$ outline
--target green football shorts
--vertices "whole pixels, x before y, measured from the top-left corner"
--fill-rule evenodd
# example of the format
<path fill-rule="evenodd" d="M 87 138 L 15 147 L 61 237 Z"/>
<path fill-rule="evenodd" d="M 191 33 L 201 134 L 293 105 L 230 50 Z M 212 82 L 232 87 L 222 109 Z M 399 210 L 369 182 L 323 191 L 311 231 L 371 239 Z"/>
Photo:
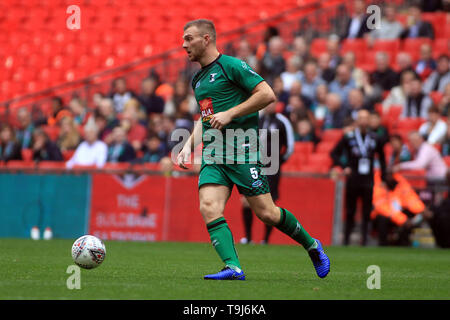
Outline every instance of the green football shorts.
<path fill-rule="evenodd" d="M 205 184 L 216 184 L 228 186 L 231 190 L 234 184 L 236 185 L 240 194 L 247 196 L 253 196 L 268 193 L 270 193 L 269 183 L 267 177 L 261 172 L 262 164 L 203 164 L 199 176 L 199 181 L 198 186 L 200 187 Z"/>

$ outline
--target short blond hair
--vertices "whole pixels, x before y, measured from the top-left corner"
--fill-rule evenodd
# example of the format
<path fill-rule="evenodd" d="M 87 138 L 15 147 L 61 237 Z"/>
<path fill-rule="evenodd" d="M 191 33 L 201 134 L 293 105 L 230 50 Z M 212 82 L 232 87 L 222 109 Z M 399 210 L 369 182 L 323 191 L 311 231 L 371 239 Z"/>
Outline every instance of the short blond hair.
<path fill-rule="evenodd" d="M 197 27 L 201 33 L 202 37 L 205 34 L 209 34 L 210 38 L 213 43 L 216 43 L 216 31 L 214 23 L 210 20 L 206 19 L 196 19 L 198 20 L 193 20 L 186 23 L 184 27 L 184 31 L 193 26 Z"/>

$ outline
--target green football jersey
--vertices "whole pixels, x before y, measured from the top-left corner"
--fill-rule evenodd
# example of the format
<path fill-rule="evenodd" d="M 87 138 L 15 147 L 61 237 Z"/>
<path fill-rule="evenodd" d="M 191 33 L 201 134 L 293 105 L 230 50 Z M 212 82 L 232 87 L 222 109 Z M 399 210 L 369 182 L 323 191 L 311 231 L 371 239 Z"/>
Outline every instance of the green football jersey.
<path fill-rule="evenodd" d="M 193 79 L 192 84 L 196 99 L 199 104 L 203 129 L 202 139 L 203 145 L 203 152 L 202 161 L 208 163 L 212 158 L 226 163 L 248 161 L 259 157 L 258 146 L 258 112 L 234 119 L 220 131 L 211 128 L 209 121 L 214 113 L 223 112 L 240 104 L 249 98 L 254 88 L 264 79 L 259 75 L 245 62 L 230 56 L 220 54 L 217 59 L 197 72 Z M 219 143 L 224 147 L 221 151 L 218 147 Z"/>

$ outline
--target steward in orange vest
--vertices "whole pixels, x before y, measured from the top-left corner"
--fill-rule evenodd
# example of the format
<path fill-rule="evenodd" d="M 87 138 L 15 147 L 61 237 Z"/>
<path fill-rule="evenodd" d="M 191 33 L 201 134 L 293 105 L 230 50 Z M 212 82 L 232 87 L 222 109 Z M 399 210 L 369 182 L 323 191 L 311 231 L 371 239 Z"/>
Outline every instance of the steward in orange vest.
<path fill-rule="evenodd" d="M 382 183 L 380 174 L 377 170 L 374 175 L 373 211 L 371 213 L 371 219 L 374 220 L 379 234 L 379 245 L 387 245 L 387 238 L 389 230 L 395 227 L 399 227 L 398 244 L 406 245 L 410 242 L 408 238 L 411 225 L 409 218 L 420 214 L 425 210 L 425 206 L 417 194 L 406 179 L 401 175 L 397 173 L 388 173 L 386 177 L 386 184 Z M 418 216 L 414 222 L 418 222 L 422 216 Z"/>

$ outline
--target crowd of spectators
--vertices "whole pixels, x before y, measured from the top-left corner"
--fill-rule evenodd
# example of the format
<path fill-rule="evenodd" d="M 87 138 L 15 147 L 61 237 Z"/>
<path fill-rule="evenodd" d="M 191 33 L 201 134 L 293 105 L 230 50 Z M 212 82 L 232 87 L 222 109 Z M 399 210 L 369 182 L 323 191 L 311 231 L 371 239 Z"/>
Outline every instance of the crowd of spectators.
<path fill-rule="evenodd" d="M 425 37 L 434 38 L 435 33 L 431 24 L 421 19 L 421 6 L 413 4 L 407 9 L 408 25 L 404 26 L 396 20 L 397 8 L 389 3 L 384 9 L 381 28 L 373 30 L 367 28 L 367 17 L 364 1 L 356 0 L 353 5 L 354 13 L 346 20 L 342 34 L 335 34 L 328 37 L 326 50 L 315 57 L 310 53 L 311 38 L 298 32 L 291 43 L 286 43 L 275 27 L 268 28 L 264 42 L 254 49 L 246 40 L 241 40 L 232 53 L 249 64 L 257 72 L 261 74 L 272 87 L 278 99 L 277 110 L 287 116 L 294 128 L 296 141 L 311 141 L 318 144 L 322 130 L 351 128 L 358 110 L 365 109 L 370 111 L 373 116 L 373 127 L 385 141 L 391 143 L 393 152 L 390 161 L 392 165 L 411 160 L 415 153 L 407 145 L 404 136 L 387 131 L 378 112 L 389 113 L 391 106 L 402 106 L 400 118 L 421 118 L 424 122 L 418 132 L 425 142 L 436 146 L 443 156 L 450 156 L 450 64 L 448 54 L 434 55 L 432 46 L 427 43 L 421 45 L 416 60 L 406 52 L 399 52 L 395 58 L 380 50 L 374 56 L 376 69 L 368 70 L 357 66 L 358 52 L 340 53 L 340 47 L 344 39 L 365 39 L 369 47 L 380 40 L 386 40 Z M 51 115 L 34 117 L 28 108 L 18 110 L 15 125 L 2 123 L 0 130 L 0 160 L 6 161 L 22 159 L 21 149 L 32 149 L 32 159 L 38 161 L 62 161 L 67 153 L 73 154 L 67 163 L 67 167 L 78 165 L 94 165 L 101 167 L 107 162 L 159 162 L 168 155 L 175 144 L 170 138 L 171 132 L 176 128 L 192 129 L 198 116 L 198 108 L 190 83 L 190 77 L 180 77 L 173 85 L 173 93 L 169 96 L 159 94 L 159 88 L 164 84 L 156 73 L 152 73 L 142 81 L 138 92 L 129 89 L 125 78 L 119 78 L 114 81 L 110 92 L 97 92 L 89 102 L 76 97 L 64 102 L 59 96 L 52 99 Z M 58 135 L 52 139 L 46 130 L 49 126 L 58 127 Z M 438 93 L 438 99 L 433 98 L 432 93 Z"/>

